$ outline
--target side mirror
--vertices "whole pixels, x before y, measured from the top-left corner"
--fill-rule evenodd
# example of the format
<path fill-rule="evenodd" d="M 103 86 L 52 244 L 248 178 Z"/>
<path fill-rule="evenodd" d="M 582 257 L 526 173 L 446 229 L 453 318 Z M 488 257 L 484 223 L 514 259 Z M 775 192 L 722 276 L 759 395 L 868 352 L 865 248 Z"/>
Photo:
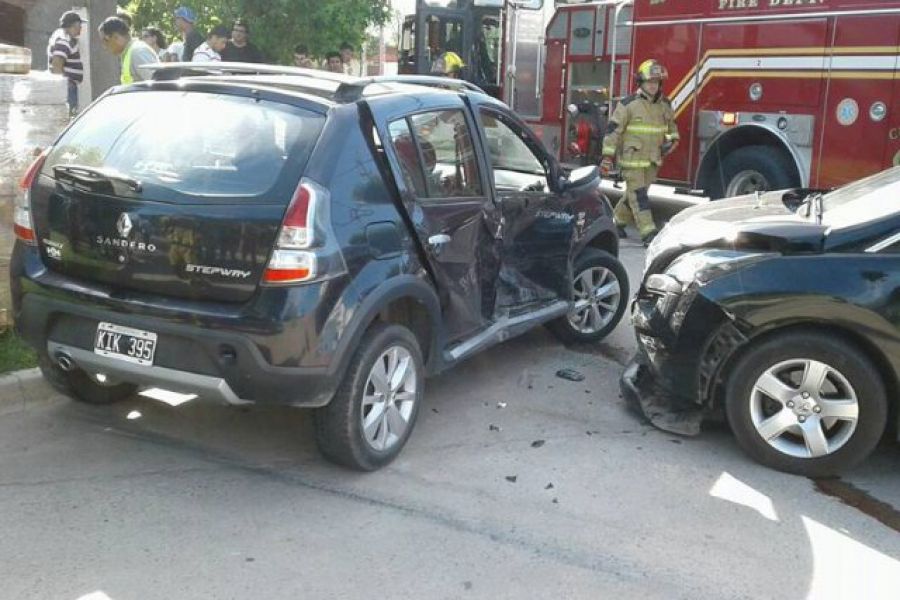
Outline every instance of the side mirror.
<path fill-rule="evenodd" d="M 575 169 L 570 173 L 568 177 L 560 176 L 558 180 L 559 191 L 564 192 L 573 189 L 587 186 L 600 179 L 600 172 L 598 166 L 587 166 Z"/>

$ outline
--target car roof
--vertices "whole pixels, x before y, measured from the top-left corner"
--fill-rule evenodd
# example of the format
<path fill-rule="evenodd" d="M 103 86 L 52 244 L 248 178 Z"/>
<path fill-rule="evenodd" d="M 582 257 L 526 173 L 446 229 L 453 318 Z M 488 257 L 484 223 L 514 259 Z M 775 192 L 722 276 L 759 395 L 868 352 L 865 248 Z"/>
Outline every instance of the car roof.
<path fill-rule="evenodd" d="M 391 95 L 423 95 L 423 85 L 429 94 L 449 94 L 472 93 L 487 96 L 481 89 L 469 82 L 441 77 L 423 76 L 381 76 L 360 78 L 340 74 L 301 68 L 239 63 L 159 63 L 142 67 L 153 71 L 153 81 L 199 81 L 224 85 L 264 87 L 280 91 L 299 94 L 326 105 L 353 103 L 369 97 Z"/>

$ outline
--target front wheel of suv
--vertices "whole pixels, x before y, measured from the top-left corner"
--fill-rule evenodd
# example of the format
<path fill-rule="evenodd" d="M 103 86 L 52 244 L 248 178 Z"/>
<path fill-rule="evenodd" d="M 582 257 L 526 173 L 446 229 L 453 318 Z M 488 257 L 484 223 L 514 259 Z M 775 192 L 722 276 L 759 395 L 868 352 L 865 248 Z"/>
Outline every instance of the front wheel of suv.
<path fill-rule="evenodd" d="M 84 371 L 79 369 L 67 372 L 52 362 L 50 358 L 45 355 L 39 358 L 39 367 L 44 378 L 57 390 L 80 402 L 95 405 L 110 405 L 126 399 L 134 395 L 137 390 L 136 386 L 127 383 L 103 384 L 94 379 Z"/>
<path fill-rule="evenodd" d="M 618 324 L 625 312 L 629 295 L 629 285 L 626 271 L 620 261 L 608 253 L 594 248 L 587 248 L 574 262 L 573 295 L 575 306 L 569 314 L 548 323 L 548 328 L 565 343 L 596 343 L 608 336 Z"/>
<path fill-rule="evenodd" d="M 747 453 L 759 462 L 776 469 L 805 476 L 820 477 L 835 475 L 861 461 L 874 449 L 885 429 L 888 411 L 885 389 L 878 371 L 867 357 L 854 347 L 833 336 L 817 333 L 791 332 L 779 335 L 750 347 L 730 372 L 726 390 L 726 411 L 729 422 L 738 442 Z"/>
<path fill-rule="evenodd" d="M 417 340 L 413 333 L 403 326 L 378 323 L 370 328 L 362 338 L 342 383 L 329 405 L 317 410 L 315 417 L 316 440 L 321 453 L 331 461 L 356 470 L 372 471 L 384 466 L 396 458 L 407 441 L 413 428 L 424 393 L 424 370 L 422 354 Z"/>

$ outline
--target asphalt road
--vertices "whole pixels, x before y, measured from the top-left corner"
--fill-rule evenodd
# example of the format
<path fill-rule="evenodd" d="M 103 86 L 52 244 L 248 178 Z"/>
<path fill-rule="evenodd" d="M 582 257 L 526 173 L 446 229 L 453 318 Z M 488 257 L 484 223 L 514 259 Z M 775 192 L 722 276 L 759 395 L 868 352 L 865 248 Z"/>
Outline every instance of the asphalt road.
<path fill-rule="evenodd" d="M 723 426 L 713 426 L 697 439 L 679 439 L 643 425 L 619 399 L 617 378 L 634 345 L 625 323 L 606 344 L 589 352 L 566 349 L 541 329 L 490 351 L 428 383 L 427 400 L 410 443 L 395 464 L 375 474 L 355 474 L 324 463 L 313 447 L 309 415 L 301 411 L 221 407 L 189 402 L 176 408 L 141 397 L 107 409 L 64 403 L 0 417 L 0 598 L 76 600 L 279 598 L 896 598 L 900 587 L 900 544 L 895 507 L 900 507 L 900 446 L 889 443 L 847 480 L 858 488 L 855 508 L 818 490 L 811 480 L 770 471 L 747 461 Z M 634 279 L 639 273 L 643 250 L 631 245 L 622 250 Z M 575 368 L 587 377 L 581 384 L 556 378 L 558 368 Z"/>

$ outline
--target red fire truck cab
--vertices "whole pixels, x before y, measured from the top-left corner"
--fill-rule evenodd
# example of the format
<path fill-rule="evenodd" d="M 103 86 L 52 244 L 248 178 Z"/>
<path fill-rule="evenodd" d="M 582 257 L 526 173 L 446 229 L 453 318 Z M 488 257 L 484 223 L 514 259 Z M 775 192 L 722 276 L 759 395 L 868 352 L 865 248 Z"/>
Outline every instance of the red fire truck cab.
<path fill-rule="evenodd" d="M 793 186 L 831 188 L 900 163 L 900 81 L 896 81 L 900 55 L 900 0 L 634 0 L 632 55 L 634 63 L 651 57 L 665 64 L 670 76 L 665 89 L 674 107 L 683 142 L 659 174 L 663 180 L 704 189 L 712 198 Z"/>

